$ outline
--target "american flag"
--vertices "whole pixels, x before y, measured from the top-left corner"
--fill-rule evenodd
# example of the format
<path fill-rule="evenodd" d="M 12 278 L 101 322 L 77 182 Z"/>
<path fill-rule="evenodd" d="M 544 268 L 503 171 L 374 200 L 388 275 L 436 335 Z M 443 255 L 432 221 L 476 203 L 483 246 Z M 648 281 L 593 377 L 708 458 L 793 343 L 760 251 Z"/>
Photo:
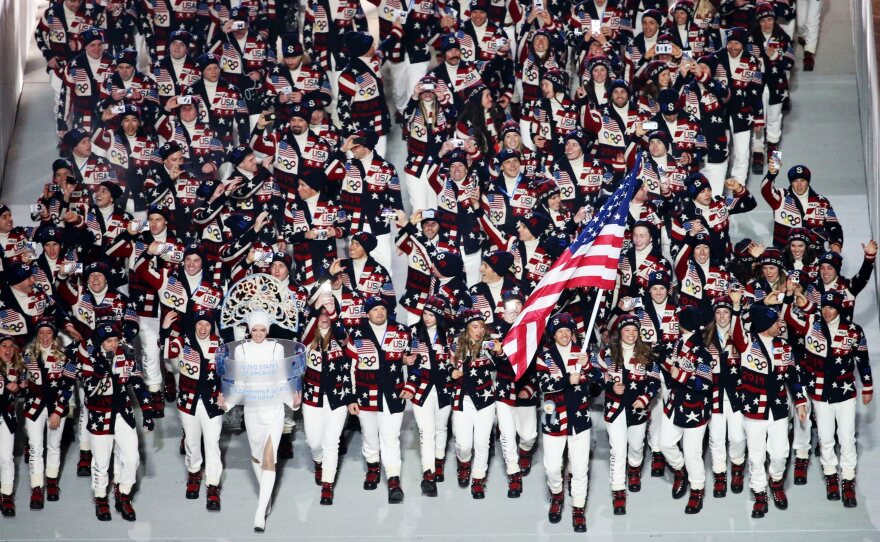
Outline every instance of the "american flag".
<path fill-rule="evenodd" d="M 615 285 L 619 257 L 623 241 L 629 205 L 634 192 L 641 164 L 641 155 L 639 154 L 632 170 L 575 241 L 563 254 L 537 285 L 505 338 L 503 348 L 516 374 L 517 380 L 525 373 L 537 351 L 549 318 L 563 291 L 575 288 L 594 287 L 611 290 Z"/>

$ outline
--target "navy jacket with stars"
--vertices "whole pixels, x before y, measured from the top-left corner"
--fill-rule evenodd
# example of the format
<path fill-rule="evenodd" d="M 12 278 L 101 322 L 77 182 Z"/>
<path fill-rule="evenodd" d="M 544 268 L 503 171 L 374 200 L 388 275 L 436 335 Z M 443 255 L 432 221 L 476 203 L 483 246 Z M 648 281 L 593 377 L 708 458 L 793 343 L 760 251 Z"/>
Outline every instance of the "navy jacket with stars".
<path fill-rule="evenodd" d="M 747 418 L 761 420 L 779 420 L 789 417 L 788 392 L 790 391 L 796 406 L 805 405 L 806 399 L 802 390 L 800 375 L 791 345 L 780 337 L 774 337 L 771 342 L 772 352 L 769 352 L 757 334 L 745 331 L 741 315 L 735 309 L 732 322 L 733 330 L 733 344 L 741 354 L 740 360 L 741 382 L 737 390 L 739 397 L 743 404 L 743 415 Z"/>
<path fill-rule="evenodd" d="M 152 422 L 152 410 L 148 390 L 134 361 L 126 352 L 121 344 L 114 353 L 105 353 L 100 345 L 95 345 L 90 338 L 80 344 L 77 355 L 80 376 L 85 392 L 85 402 L 88 414 L 88 431 L 94 435 L 114 434 L 117 415 L 121 417 L 130 428 L 135 428 L 135 418 L 129 391 L 129 387 L 137 398 L 144 416 L 145 427 Z"/>
<path fill-rule="evenodd" d="M 491 374 L 496 370 L 497 365 L 493 354 L 481 348 L 477 357 L 466 356 L 462 359 L 455 357 L 452 365 L 463 373 L 460 378 L 452 380 L 452 389 L 453 397 L 452 402 L 454 411 L 464 411 L 464 397 L 470 397 L 476 409 L 480 410 L 495 404 L 495 384 Z M 503 363 L 508 363 L 505 359 Z"/>
<path fill-rule="evenodd" d="M 590 383 L 591 366 L 586 363 L 578 367 L 581 352 L 577 345 L 572 344 L 571 354 L 564 360 L 555 343 L 537 357 L 535 365 L 537 374 L 537 381 L 543 394 L 543 407 L 540 413 L 544 435 L 557 436 L 575 435 L 591 428 L 590 406 L 591 402 Z M 579 383 L 575 385 L 571 384 L 569 374 L 576 371 L 579 376 Z"/>
<path fill-rule="evenodd" d="M 676 426 L 686 428 L 700 427 L 708 422 L 711 415 L 712 399 L 712 357 L 698 332 L 686 338 L 680 338 L 673 354 L 664 360 L 663 367 L 669 392 L 668 398 L 664 406 L 664 414 L 670 418 Z M 671 371 L 676 366 L 679 370 L 678 378 L 673 378 Z"/>
<path fill-rule="evenodd" d="M 840 321 L 834 335 L 820 313 L 799 313 L 793 310 L 793 298 L 786 297 L 784 305 L 784 317 L 790 328 L 796 335 L 804 337 L 803 357 L 800 361 L 802 382 L 812 400 L 833 403 L 842 402 L 856 397 L 855 382 L 855 371 L 858 370 L 864 393 L 869 395 L 873 390 L 873 382 L 865 334 L 858 324 Z"/>
<path fill-rule="evenodd" d="M 606 422 L 613 423 L 621 413 L 625 412 L 627 426 L 634 426 L 648 422 L 648 408 L 636 409 L 633 404 L 638 400 L 647 406 L 660 389 L 660 364 L 656 361 L 652 361 L 646 364 L 633 363 L 631 358 L 619 366 L 613 362 L 610 349 L 603 349 L 598 352 L 592 351 L 590 358 L 590 375 L 594 382 L 602 387 L 605 393 L 605 401 L 604 416 Z M 614 385 L 621 381 L 624 385 L 624 392 L 620 395 L 614 392 Z"/>

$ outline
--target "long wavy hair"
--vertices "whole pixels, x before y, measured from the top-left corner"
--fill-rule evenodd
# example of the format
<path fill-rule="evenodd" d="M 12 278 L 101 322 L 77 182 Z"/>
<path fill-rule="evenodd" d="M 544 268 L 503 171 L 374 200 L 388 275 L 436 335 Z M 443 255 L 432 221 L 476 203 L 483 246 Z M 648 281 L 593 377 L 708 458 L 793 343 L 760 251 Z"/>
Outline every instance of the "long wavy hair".
<path fill-rule="evenodd" d="M 468 326 L 465 326 L 465 328 L 459 335 L 456 342 L 455 360 L 462 362 L 468 358 L 475 359 L 479 357 L 482 347 L 482 342 L 486 336 L 484 332 L 483 338 L 477 341 L 470 339 L 468 332 Z M 483 322 L 484 328 L 485 331 L 485 322 Z"/>
<path fill-rule="evenodd" d="M 636 341 L 634 345 L 634 350 L 631 362 L 637 365 L 646 366 L 653 362 L 656 356 L 650 346 L 641 339 L 640 335 L 637 335 Z M 623 356 L 623 350 L 620 337 L 618 336 L 611 342 L 610 349 L 612 364 L 613 367 L 618 370 L 622 368 L 624 363 Z"/>
<path fill-rule="evenodd" d="M 35 337 L 27 346 L 25 349 L 25 355 L 30 358 L 35 360 L 40 359 L 40 348 L 38 339 Z M 51 354 L 53 354 L 57 357 L 65 357 L 63 344 L 57 334 L 50 346 Z"/>
<path fill-rule="evenodd" d="M 11 361 L 6 361 L 0 358 L 0 374 L 5 379 L 11 369 L 21 373 L 24 369 L 24 365 L 21 351 L 17 345 L 16 346 Z"/>

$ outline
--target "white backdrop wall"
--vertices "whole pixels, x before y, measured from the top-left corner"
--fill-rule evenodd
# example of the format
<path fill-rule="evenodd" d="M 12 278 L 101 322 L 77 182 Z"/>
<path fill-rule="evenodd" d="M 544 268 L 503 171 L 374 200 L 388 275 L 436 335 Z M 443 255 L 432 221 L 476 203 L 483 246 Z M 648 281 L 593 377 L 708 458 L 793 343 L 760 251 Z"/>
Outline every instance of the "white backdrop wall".
<path fill-rule="evenodd" d="M 852 10 L 853 33 L 856 56 L 856 70 L 858 85 L 861 126 L 865 148 L 865 162 L 871 233 L 876 240 L 880 233 L 880 170 L 880 83 L 878 83 L 878 71 L 872 8 L 872 0 L 850 0 Z M 874 276 L 876 282 L 880 271 L 880 260 L 877 261 Z"/>
<path fill-rule="evenodd" d="M 14 130 L 19 98 L 23 85 L 23 76 L 29 47 L 36 22 L 37 0 L 0 0 L 0 171 L 3 175 L 0 181 L 0 191 L 2 191 L 5 174 L 7 154 Z"/>

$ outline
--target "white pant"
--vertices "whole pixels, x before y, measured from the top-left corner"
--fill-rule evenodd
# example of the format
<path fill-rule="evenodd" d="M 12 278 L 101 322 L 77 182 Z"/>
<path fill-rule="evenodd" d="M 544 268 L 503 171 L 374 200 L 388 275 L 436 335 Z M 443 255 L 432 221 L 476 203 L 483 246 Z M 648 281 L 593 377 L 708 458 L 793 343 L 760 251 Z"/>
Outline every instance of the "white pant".
<path fill-rule="evenodd" d="M 163 383 L 160 364 L 161 362 L 161 351 L 158 345 L 160 329 L 160 322 L 158 318 L 150 317 L 139 317 L 139 333 L 141 352 L 143 363 L 144 380 L 150 392 L 153 393 L 160 391 Z"/>
<path fill-rule="evenodd" d="M 759 133 L 756 132 L 752 142 L 752 151 L 764 153 L 765 141 L 770 144 L 779 144 L 782 133 L 782 103 L 772 105 L 769 103 L 770 95 L 769 87 L 765 86 L 762 97 L 765 119 L 765 128 Z"/>
<path fill-rule="evenodd" d="M 327 74 L 331 92 L 331 102 L 329 106 L 329 110 L 332 122 L 337 128 L 341 128 L 342 124 L 339 118 L 338 111 L 338 79 L 340 75 L 340 71 L 338 69 L 334 70 L 327 70 Z"/>
<path fill-rule="evenodd" d="M 387 135 L 379 135 L 376 145 L 374 149 L 375 153 L 383 157 L 383 159 L 386 155 L 387 147 Z"/>
<path fill-rule="evenodd" d="M 422 464 L 422 471 L 434 471 L 435 465 L 435 459 L 445 459 L 448 436 L 448 422 L 451 411 L 451 405 L 439 408 L 438 394 L 436 388 L 432 388 L 428 395 L 424 398 L 422 406 L 413 404 L 413 410 L 419 433 L 420 443 L 420 452 Z"/>
<path fill-rule="evenodd" d="M 77 392 L 80 408 L 78 421 L 79 427 L 79 445 L 80 451 L 91 451 L 91 434 L 88 430 L 88 410 L 85 402 L 83 385 L 78 382 L 77 385 Z"/>
<path fill-rule="evenodd" d="M 719 196 L 723 197 L 725 189 L 724 184 L 729 163 L 729 160 L 724 160 L 723 162 L 717 163 L 704 162 L 704 163 L 700 171 L 708 180 L 712 189 L 713 196 Z"/>
<path fill-rule="evenodd" d="M 808 459 L 811 447 L 812 435 L 812 420 L 810 416 L 812 409 L 812 401 L 805 393 L 807 417 L 805 422 L 802 425 L 796 415 L 796 411 L 791 400 L 789 403 L 790 409 L 792 413 L 793 437 L 792 447 L 796 458 L 804 459 Z"/>
<path fill-rule="evenodd" d="M 329 401 L 325 395 L 322 408 L 303 404 L 303 417 L 306 439 L 314 461 L 322 465 L 322 483 L 334 483 L 339 460 L 339 442 L 346 420 L 348 411 L 346 406 L 340 406 L 334 410 L 330 408 Z"/>
<path fill-rule="evenodd" d="M 813 402 L 820 448 L 820 459 L 825 475 L 837 474 L 838 458 L 834 450 L 835 440 L 835 434 L 840 445 L 840 464 L 842 479 L 847 480 L 854 479 L 857 460 L 855 428 L 856 397 L 839 403 L 828 403 L 820 401 Z"/>
<path fill-rule="evenodd" d="M 11 495 L 14 487 L 15 471 L 13 448 L 15 436 L 9 429 L 8 425 L 0 417 L 0 494 L 7 495 Z"/>
<path fill-rule="evenodd" d="M 204 456 L 206 484 L 211 485 L 219 485 L 223 468 L 219 443 L 223 422 L 223 416 L 209 417 L 203 402 L 199 399 L 194 416 L 178 410 L 185 437 L 184 443 L 186 452 L 185 463 L 188 472 L 197 473 L 201 470 L 203 459 L 201 451 L 201 442 L 204 437 L 205 458 Z"/>
<path fill-rule="evenodd" d="M 643 462 L 645 434 L 647 429 L 648 423 L 631 426 L 627 425 L 626 412 L 621 412 L 613 422 L 605 424 L 610 446 L 610 483 L 612 492 L 626 489 L 625 476 L 626 478 L 625 467 L 627 463 L 634 467 L 641 467 Z"/>
<path fill-rule="evenodd" d="M 812 53 L 816 52 L 819 36 L 822 5 L 822 0 L 797 0 L 797 25 L 806 42 L 804 50 Z"/>
<path fill-rule="evenodd" d="M 789 452 L 788 427 L 788 419 L 770 420 L 759 420 L 744 418 L 744 425 L 747 441 L 750 482 L 750 488 L 756 492 L 764 492 L 768 486 L 767 472 L 764 465 L 768 454 L 770 459 L 769 466 L 770 478 L 775 481 L 782 479 Z"/>
<path fill-rule="evenodd" d="M 40 487 L 44 485 L 44 474 L 50 478 L 58 478 L 61 456 L 61 444 L 66 418 L 62 416 L 59 426 L 55 429 L 49 429 L 47 424 L 48 416 L 48 411 L 45 407 L 36 420 L 25 419 L 25 423 L 30 449 L 29 469 L 31 482 L 31 487 Z M 46 455 L 45 464 L 43 454 L 45 445 Z"/>
<path fill-rule="evenodd" d="M 420 79 L 426 75 L 429 65 L 428 61 L 412 64 L 407 56 L 402 62 L 397 64 L 390 62 L 385 64 L 391 79 L 393 85 L 392 89 L 394 94 L 393 102 L 397 112 L 403 113 L 415 87 L 419 83 Z"/>
<path fill-rule="evenodd" d="M 526 118 L 521 118 L 519 125 L 520 133 L 523 146 L 528 148 L 534 151 L 536 148 L 531 136 L 531 121 Z M 527 104 L 522 104 L 524 109 Z"/>
<path fill-rule="evenodd" d="M 660 393 L 654 399 L 650 407 L 650 416 L 647 429 L 648 438 L 648 442 L 651 449 L 652 453 L 661 452 L 660 437 L 662 421 L 665 417 L 663 410 L 663 406 L 668 398 L 668 389 L 661 378 L 661 386 Z"/>
<path fill-rule="evenodd" d="M 711 453 L 712 469 L 713 473 L 727 473 L 727 460 L 728 450 L 727 442 L 729 438 L 729 453 L 732 464 L 742 465 L 745 460 L 746 440 L 743 424 L 744 417 L 741 412 L 734 412 L 726 393 L 722 391 L 724 398 L 723 413 L 713 413 L 709 423 L 709 445 Z"/>
<path fill-rule="evenodd" d="M 661 450 L 669 465 L 674 470 L 678 470 L 685 466 L 691 489 L 703 489 L 705 484 L 705 468 L 703 460 L 703 440 L 708 424 L 693 428 L 683 428 L 675 425 L 671 418 L 664 416 L 661 427 Z M 677 446 L 680 440 L 682 445 L 682 450 Z"/>
<path fill-rule="evenodd" d="M 63 83 L 61 79 L 57 76 L 53 70 L 49 70 L 50 85 L 53 91 L 55 108 L 55 111 L 57 111 L 59 105 Z"/>
<path fill-rule="evenodd" d="M 503 456 L 506 466 L 507 474 L 514 474 L 520 471 L 518 460 L 518 447 L 526 451 L 531 451 L 537 439 L 537 412 L 535 406 L 518 407 L 499 402 L 495 404 Z M 517 446 L 517 436 L 521 437 Z"/>
<path fill-rule="evenodd" d="M 401 468 L 401 455 L 400 436 L 403 413 L 391 414 L 388 407 L 383 398 L 383 411 L 379 412 L 367 411 L 361 411 L 359 415 L 362 435 L 362 453 L 367 463 L 376 463 L 380 461 L 380 456 L 387 478 L 399 476 Z"/>
<path fill-rule="evenodd" d="M 591 431 L 588 429 L 575 435 L 561 436 L 554 436 L 543 434 L 542 441 L 544 447 L 543 452 L 543 461 L 549 489 L 554 495 L 563 491 L 563 459 L 566 446 L 568 446 L 568 457 L 569 469 L 572 475 L 571 486 L 571 494 L 573 501 L 573 507 L 581 508 L 585 506 L 588 487 L 588 475 L 590 448 L 590 435 Z"/>
<path fill-rule="evenodd" d="M 467 287 L 471 287 L 481 281 L 480 269 L 482 262 L 482 250 L 478 250 L 472 254 L 466 254 L 462 249 L 463 266 L 465 271 Z"/>
<path fill-rule="evenodd" d="M 114 482 L 119 484 L 121 493 L 128 494 L 136 481 L 136 476 L 139 463 L 138 438 L 136 430 L 128 425 L 121 415 L 116 414 L 114 430 L 116 434 L 98 435 L 91 435 L 93 450 L 93 455 L 91 467 L 92 473 L 92 488 L 96 497 L 103 497 L 107 496 L 108 472 L 112 455 L 114 463 Z"/>
<path fill-rule="evenodd" d="M 463 462 L 471 461 L 473 455 L 472 476 L 477 479 L 485 478 L 488 467 L 489 450 L 494 423 L 495 413 L 495 404 L 490 405 L 478 411 L 469 396 L 464 396 L 463 401 L 463 410 L 452 412 L 452 425 L 455 441 L 456 455 L 457 459 Z"/>
<path fill-rule="evenodd" d="M 407 190 L 409 195 L 411 210 L 414 214 L 417 210 L 436 209 L 438 204 L 438 196 L 429 183 L 427 173 L 427 168 L 423 168 L 422 175 L 418 177 L 406 173 Z"/>
<path fill-rule="evenodd" d="M 732 164 L 730 172 L 730 177 L 734 178 L 742 184 L 746 186 L 748 180 L 750 161 L 750 146 L 751 130 L 734 133 L 732 125 L 728 132 L 729 140 L 732 144 L 729 161 L 732 158 Z"/>

